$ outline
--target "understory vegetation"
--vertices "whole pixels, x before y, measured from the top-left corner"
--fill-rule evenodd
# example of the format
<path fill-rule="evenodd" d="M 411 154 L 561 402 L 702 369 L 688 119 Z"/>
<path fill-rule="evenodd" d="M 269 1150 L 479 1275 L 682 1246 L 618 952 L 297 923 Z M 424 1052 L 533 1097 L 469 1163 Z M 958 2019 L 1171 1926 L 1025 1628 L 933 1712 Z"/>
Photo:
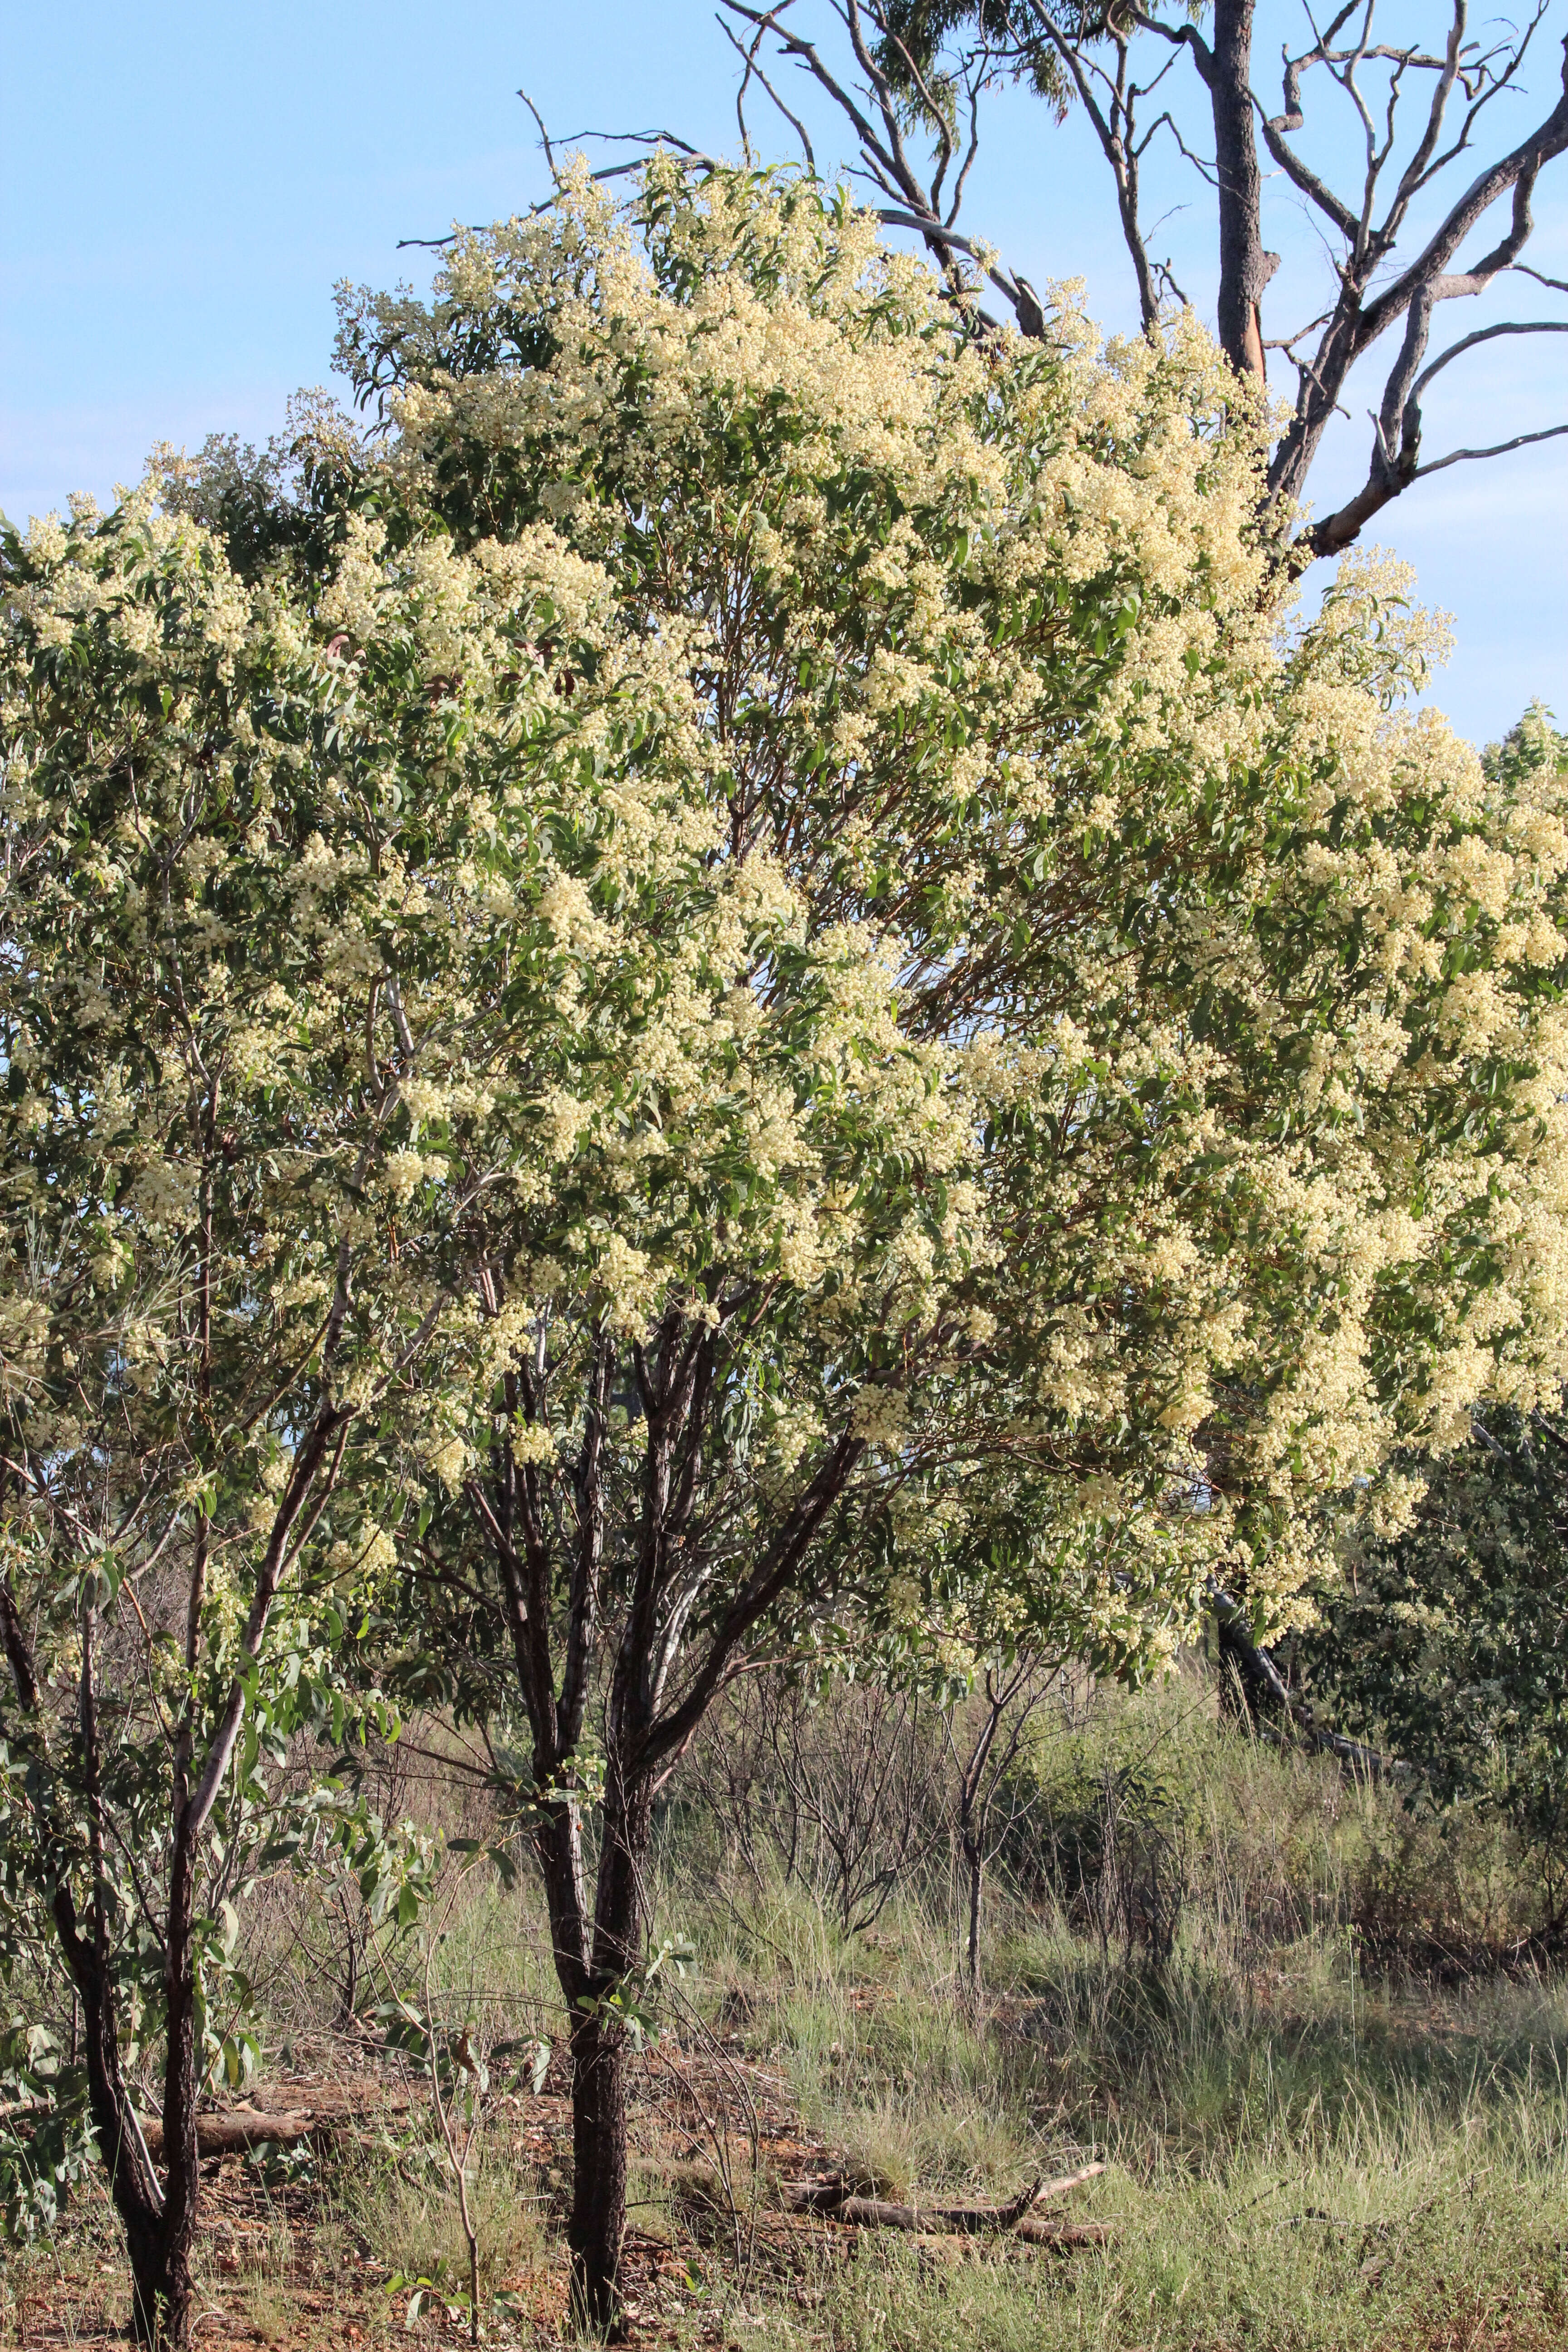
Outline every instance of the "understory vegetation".
<path fill-rule="evenodd" d="M 976 1995 L 966 1975 L 967 1879 L 951 1814 L 969 1719 L 851 1683 L 816 1699 L 763 1684 L 719 1716 L 656 1823 L 652 1976 L 633 2088 L 626 2325 L 641 2340 L 768 2346 L 1331 2346 L 1558 2342 L 1568 2321 L 1568 1996 L 1553 1969 L 1542 1874 L 1507 1820 L 1279 1747 L 1218 1705 L 1213 1671 L 1194 1660 L 1146 1693 L 1060 1680 L 1036 1701 L 994 1819 Z M 456 1738 L 426 1721 L 383 1762 L 375 1798 L 438 1839 L 443 1892 L 413 1931 L 368 1931 L 363 1907 L 282 1874 L 258 1888 L 239 1961 L 254 1983 L 263 2059 L 248 2097 L 283 2111 L 339 2084 L 339 2128 L 294 2147 L 263 2145 L 218 2167 L 196 2268 L 199 2330 L 210 2339 L 290 2344 L 468 2332 L 467 2246 L 431 2092 L 430 2048 L 481 2066 L 468 2176 L 486 2340 L 568 2336 L 562 2220 L 571 2166 L 560 2006 L 537 1884 L 466 1857 L 488 1811 Z M 867 2194 L 917 2202 L 969 2190 L 998 2196 L 1099 2159 L 1107 2169 L 1071 2195 L 1072 2220 L 1109 2224 L 1104 2240 L 1050 2248 L 845 2228 L 783 2214 L 782 2183 L 829 2167 Z M 0 2311 L 5 2341 L 89 2343 L 130 2317 L 102 2198 L 84 2194 L 52 2245 L 10 2258 Z M 436 2030 L 421 2046 L 393 1995 Z M 868 1754 L 895 1764 L 868 1785 Z"/>

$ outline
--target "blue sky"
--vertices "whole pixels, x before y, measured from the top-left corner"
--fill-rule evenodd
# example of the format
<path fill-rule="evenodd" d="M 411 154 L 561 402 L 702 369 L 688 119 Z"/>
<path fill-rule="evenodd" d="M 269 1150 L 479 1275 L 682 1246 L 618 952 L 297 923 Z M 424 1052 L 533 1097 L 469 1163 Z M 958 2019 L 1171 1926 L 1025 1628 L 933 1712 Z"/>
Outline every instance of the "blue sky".
<path fill-rule="evenodd" d="M 134 477 L 154 439 L 195 446 L 213 429 L 260 439 L 279 425 L 290 390 L 329 380 L 334 282 L 427 281 L 428 257 L 397 242 L 510 214 L 546 187 L 531 122 L 514 92 L 525 82 L 555 133 L 664 125 L 721 152 L 735 148 L 733 58 L 714 25 L 710 0 L 339 0 L 335 8 L 277 0 L 243 9 L 172 0 L 46 6 L 6 0 L 0 132 L 0 506 L 16 520 Z M 1478 740 L 1497 735 L 1535 694 L 1568 719 L 1568 439 L 1484 466 L 1453 467 L 1379 518 L 1376 536 L 1416 564 L 1423 598 L 1454 614 L 1458 647 L 1436 697 Z M 1037 281 L 1082 276 L 1093 312 L 1111 328 L 1132 323 L 1131 289 L 1099 157 L 1080 122 L 1059 131 L 1022 94 L 1002 100 L 964 217 Z M 1426 455 L 1568 418 L 1568 340 L 1500 341 L 1449 372 L 1428 412 Z M 1210 215 L 1176 169 L 1154 168 L 1150 212 L 1178 205 L 1163 233 L 1184 284 L 1205 313 L 1212 292 Z M 1271 227 L 1302 298 L 1270 319 L 1317 309 L 1328 267 L 1298 208 L 1271 192 Z M 1555 0 L 1524 93 L 1499 101 L 1505 144 L 1539 116 L 1559 73 L 1568 0 Z M 1536 266 L 1568 277 L 1568 162 L 1537 194 Z M 1368 440 L 1369 379 L 1329 453 L 1319 503 L 1361 478 Z M 1568 303 L 1516 281 L 1502 299 L 1452 306 L 1466 330 L 1490 318 L 1568 314 Z M 1273 53 L 1300 9 L 1260 0 L 1258 53 Z M 1432 40 L 1445 14 L 1430 0 L 1392 0 L 1395 18 Z M 819 162 L 843 144 L 818 108 Z M 1328 133 L 1318 152 L 1342 168 L 1351 151 Z M 779 125 L 759 119 L 760 144 L 783 152 Z M 1204 126 L 1190 111 L 1183 124 L 1194 145 Z"/>

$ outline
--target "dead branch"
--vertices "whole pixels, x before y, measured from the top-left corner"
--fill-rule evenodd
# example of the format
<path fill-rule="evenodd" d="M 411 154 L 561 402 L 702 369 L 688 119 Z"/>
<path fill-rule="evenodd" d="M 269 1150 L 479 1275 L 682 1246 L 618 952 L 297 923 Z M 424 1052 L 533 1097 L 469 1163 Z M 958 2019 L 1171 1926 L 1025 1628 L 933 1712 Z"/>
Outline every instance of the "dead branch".
<path fill-rule="evenodd" d="M 883 0 L 834 0 L 847 50 L 844 70 L 796 21 L 794 0 L 720 0 L 745 32 L 734 44 L 757 79 L 764 48 L 805 72 L 850 127 L 880 222 L 922 236 L 952 299 L 986 327 L 962 264 L 980 260 L 1026 333 L 1042 333 L 1045 320 L 1025 278 L 956 229 L 957 200 L 978 145 L 980 93 L 994 79 L 1050 68 L 1049 103 L 1080 103 L 1108 163 L 1146 331 L 1156 330 L 1171 268 L 1152 259 L 1141 212 L 1140 169 L 1154 132 L 1164 129 L 1211 189 L 1219 244 L 1218 340 L 1238 375 L 1261 386 L 1269 349 L 1287 348 L 1298 375 L 1294 406 L 1269 466 L 1267 494 L 1279 561 L 1293 570 L 1349 545 L 1378 510 L 1431 471 L 1555 437 L 1557 427 L 1422 463 L 1420 396 L 1433 372 L 1479 339 L 1466 336 L 1429 367 L 1426 351 L 1436 304 L 1484 292 L 1503 268 L 1523 269 L 1536 181 L 1568 147 L 1568 43 L 1563 91 L 1531 130 L 1456 192 L 1416 251 L 1405 247 L 1421 199 L 1475 148 L 1498 98 L 1513 91 L 1548 3 L 1535 0 L 1521 26 L 1480 44 L 1469 37 L 1468 0 L 1452 0 L 1445 37 L 1429 45 L 1381 38 L 1374 0 L 1347 0 L 1300 52 L 1282 55 L 1282 104 L 1267 107 L 1253 82 L 1254 0 L 1215 0 L 1206 34 L 1136 4 L 1110 18 L 1030 0 L 987 11 L 978 0 L 942 12 L 950 46 L 936 67 Z M 1337 298 L 1326 315 L 1285 344 L 1263 332 L 1263 299 L 1280 265 L 1264 242 L 1259 145 L 1336 242 Z M 1295 524 L 1329 423 L 1342 412 L 1349 374 L 1384 337 L 1400 340 L 1384 385 L 1366 481 L 1354 496 L 1305 530 Z M 1198 76 L 1213 118 L 1214 164 L 1195 154 L 1169 110 L 1143 130 L 1137 105 L 1182 58 Z M 1316 128 L 1312 90 L 1350 110 L 1363 153 L 1349 185 L 1337 186 L 1299 151 L 1297 134 Z M 1507 198 L 1513 219 L 1489 252 L 1466 267 L 1458 257 L 1490 208 Z M 957 152 L 954 106 L 968 102 L 967 152 L 952 198 L 943 195 Z M 1140 80 L 1131 69 L 1140 36 L 1166 53 L 1162 71 Z M 952 26 L 973 19 L 979 46 L 951 45 Z M 1556 291 L 1568 284 L 1530 272 Z M 1411 138 L 1399 136 L 1412 103 Z"/>
<path fill-rule="evenodd" d="M 289 2147 L 312 2139 L 328 2139 L 348 2124 L 349 2118 L 319 2116 L 308 2110 L 267 2113 L 251 2107 L 238 2107 L 225 2111 L 197 2116 L 197 2152 L 203 2159 L 246 2152 L 264 2143 Z M 142 2133 L 152 2156 L 162 2158 L 163 2126 L 159 2117 L 141 2117 Z"/>
<path fill-rule="evenodd" d="M 1047 2247 L 1063 2247 L 1106 2242 L 1111 2235 L 1111 2223 L 1105 2221 L 1084 2221 L 1073 2222 L 1045 2217 L 1026 2217 L 1012 2233 L 1014 2237 L 1032 2244 Z"/>
<path fill-rule="evenodd" d="M 922 2234 L 1016 2233 L 1036 2243 L 1060 2238 L 1067 2225 L 1037 2216 L 1039 2205 L 1105 2173 L 1105 2163 L 1098 2161 L 1057 2179 L 1034 2182 L 1006 2205 L 953 2204 L 912 2205 L 850 2193 L 841 2179 L 786 2183 L 782 2193 L 791 2210 L 816 2212 L 848 2226 L 888 2228 Z M 1079 2225 L 1102 2231 L 1104 2225 Z"/>

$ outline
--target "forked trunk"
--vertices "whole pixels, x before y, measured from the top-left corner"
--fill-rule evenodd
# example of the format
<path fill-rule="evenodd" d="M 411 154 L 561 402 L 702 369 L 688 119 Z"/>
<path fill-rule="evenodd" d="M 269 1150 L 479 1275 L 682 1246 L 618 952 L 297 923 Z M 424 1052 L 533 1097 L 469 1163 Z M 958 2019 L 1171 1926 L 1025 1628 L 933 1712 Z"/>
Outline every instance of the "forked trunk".
<path fill-rule="evenodd" d="M 136 2340 L 154 2352 L 184 2352 L 190 2341 L 192 2294 L 189 2242 L 172 2245 L 161 2222 L 143 2236 L 127 2226 L 127 2238 L 133 2288 L 132 2323 Z"/>
<path fill-rule="evenodd" d="M 113 2011 L 89 1949 L 77 1940 L 70 1922 L 73 1975 L 82 2012 L 90 2110 L 110 2177 L 111 2198 L 124 2230 L 132 2284 L 132 2327 L 137 2341 L 163 2352 L 182 2352 L 189 2341 L 192 2310 L 190 2259 L 194 2231 L 194 2193 L 188 2194 L 183 2209 L 189 2221 L 171 2229 L 171 2200 L 161 2189 L 134 2123 L 130 2094 L 121 2075 Z M 190 2158 L 195 2166 L 195 2098 L 191 2100 Z"/>
<path fill-rule="evenodd" d="M 96 1687 L 96 1615 L 84 1612 L 79 1721 L 92 1893 L 85 1935 L 68 1884 L 58 1885 L 52 1906 L 57 1932 L 83 2013 L 89 2105 L 100 2150 L 109 2168 L 113 2203 L 125 2229 L 133 2288 L 132 2324 L 138 2340 L 163 2352 L 183 2352 L 190 2338 L 192 2294 L 190 2268 L 199 2179 L 196 2137 L 195 1983 L 192 1963 L 195 1865 L 193 1822 L 182 1788 L 176 1825 L 166 1937 L 167 2048 L 163 2121 L 166 2185 L 160 2182 L 148 2154 L 121 2064 L 106 1904 L 105 1837 Z"/>

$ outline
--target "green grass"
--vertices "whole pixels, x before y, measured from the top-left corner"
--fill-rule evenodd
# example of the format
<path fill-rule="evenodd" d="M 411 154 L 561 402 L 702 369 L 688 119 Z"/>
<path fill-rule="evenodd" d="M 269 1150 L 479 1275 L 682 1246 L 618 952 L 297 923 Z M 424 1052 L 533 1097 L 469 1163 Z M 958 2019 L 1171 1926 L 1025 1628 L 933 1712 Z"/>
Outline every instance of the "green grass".
<path fill-rule="evenodd" d="M 635 2124 L 633 2221 L 677 2252 L 669 2294 L 640 2324 L 700 2352 L 1328 2352 L 1480 2351 L 1568 2342 L 1568 1981 L 1541 1964 L 1459 1968 L 1442 1958 L 1508 1947 L 1532 1926 L 1531 1865 L 1481 1820 L 1431 1821 L 1319 1759 L 1286 1756 L 1219 1726 L 1190 1678 L 1137 1699 L 1105 1694 L 1040 1721 L 1030 1755 L 1035 1851 L 1127 1762 L 1155 1788 L 1184 1895 L 1173 1958 L 1157 1970 L 1098 1926 L 1070 1881 L 1035 1866 L 1026 1842 L 987 1895 L 981 2000 L 968 1998 L 960 1963 L 961 1893 L 942 1846 L 904 1883 L 869 1935 L 844 1935 L 809 1881 L 735 1852 L 711 1817 L 672 1807 L 657 1857 L 654 1933 L 692 1945 L 698 1968 L 668 1999 L 672 2039 L 746 2058 L 786 2092 L 805 2130 L 866 2189 L 913 2200 L 972 2190 L 1005 2197 L 1037 2175 L 1100 2158 L 1107 2172 L 1068 2200 L 1071 2215 L 1110 2222 L 1109 2241 L 1060 2255 L 984 2240 L 951 2263 L 888 2231 L 852 2237 L 827 2225 L 791 2260 L 736 2266 L 733 2236 L 704 2187 L 701 2133 L 684 2145 L 657 2105 L 657 2064 Z M 416 2105 L 384 2146 L 322 2161 L 310 2192 L 290 2189 L 235 2278 L 209 2249 L 206 2275 L 265 2340 L 296 2345 L 301 2282 L 386 2341 L 409 2341 L 389 2275 L 466 2277 L 466 2252 L 431 2129 Z M 479 2044 L 564 2032 L 537 1889 L 468 1880 L 431 1959 L 430 1987 L 447 2026 L 470 2025 Z M 528 2101 L 482 2139 L 473 2177 L 489 2342 L 533 2344 L 537 2319 L 495 2307 L 500 2283 L 558 2273 L 570 2139 L 520 2143 Z M 332 2024 L 348 1949 L 346 1925 L 304 1892 L 280 1885 L 253 1918 L 254 1965 L 271 2056 L 355 2064 Z M 17 2340 L 17 2298 L 76 2263 L 83 2315 L 124 2316 L 113 2239 L 95 2204 L 78 2218 L 74 2244 L 0 2263 L 0 2343 Z M 420 1792 L 429 1822 L 468 1834 L 472 1804 L 432 1780 Z M 412 1947 L 387 1961 L 399 1986 L 423 1981 Z"/>
<path fill-rule="evenodd" d="M 783 2297 L 751 2297 L 736 2343 L 926 2347 L 1232 2347 L 1534 2344 L 1568 2338 L 1568 1994 L 1539 1979 L 1448 1988 L 1366 1982 L 1350 1946 L 1291 1948 L 1261 1985 L 1189 1958 L 1156 1980 L 1060 1937 L 1015 1935 L 1016 1982 L 976 2021 L 931 1969 L 942 1947 L 928 1920 L 904 1914 L 873 1953 L 840 1948 L 809 1985 L 751 1969 L 750 2049 L 789 2073 L 806 2116 L 868 2183 L 903 2197 L 968 2183 L 1005 2193 L 1037 2170 L 1100 2155 L 1108 2173 L 1072 2200 L 1071 2212 L 1113 2221 L 1110 2242 L 1062 2258 L 998 2251 L 935 2273 L 888 2235 L 805 2312 Z M 786 1904 L 766 1903 L 749 1956 L 792 1943 Z M 725 1973 L 743 1971 L 749 1949 L 729 1909 Z"/>
<path fill-rule="evenodd" d="M 1393 1791 L 1357 1786 L 1321 1759 L 1284 1757 L 1220 1729 L 1177 1690 L 1111 1704 L 1088 1727 L 1044 1727 L 1036 1762 L 1047 1784 L 1080 1786 L 1119 1751 L 1153 1763 L 1182 1815 L 1186 1900 L 1173 1960 L 1157 1972 L 1086 1933 L 1058 1904 L 993 1897 L 979 2013 L 961 1997 L 952 1899 L 938 1882 L 892 1905 L 870 1939 L 836 1937 L 808 1891 L 668 1856 L 662 1906 L 702 1952 L 708 2012 L 740 2025 L 747 2053 L 790 2079 L 805 2121 L 867 2185 L 904 2198 L 972 2187 L 1005 2195 L 1037 2172 L 1100 2156 L 1109 2168 L 1070 2208 L 1114 2223 L 1110 2242 L 1058 2259 L 1000 2250 L 933 2272 L 889 2233 L 868 2244 L 851 2270 L 828 2269 L 820 2303 L 752 2293 L 731 2327 L 736 2344 L 997 2347 L 1135 2347 L 1519 2345 L 1568 2340 L 1568 1990 L 1544 1971 L 1444 1978 L 1400 1962 L 1391 1916 L 1418 1956 L 1521 1932 L 1529 1925 L 1529 1873 L 1484 1822 L 1422 1822 Z"/>

